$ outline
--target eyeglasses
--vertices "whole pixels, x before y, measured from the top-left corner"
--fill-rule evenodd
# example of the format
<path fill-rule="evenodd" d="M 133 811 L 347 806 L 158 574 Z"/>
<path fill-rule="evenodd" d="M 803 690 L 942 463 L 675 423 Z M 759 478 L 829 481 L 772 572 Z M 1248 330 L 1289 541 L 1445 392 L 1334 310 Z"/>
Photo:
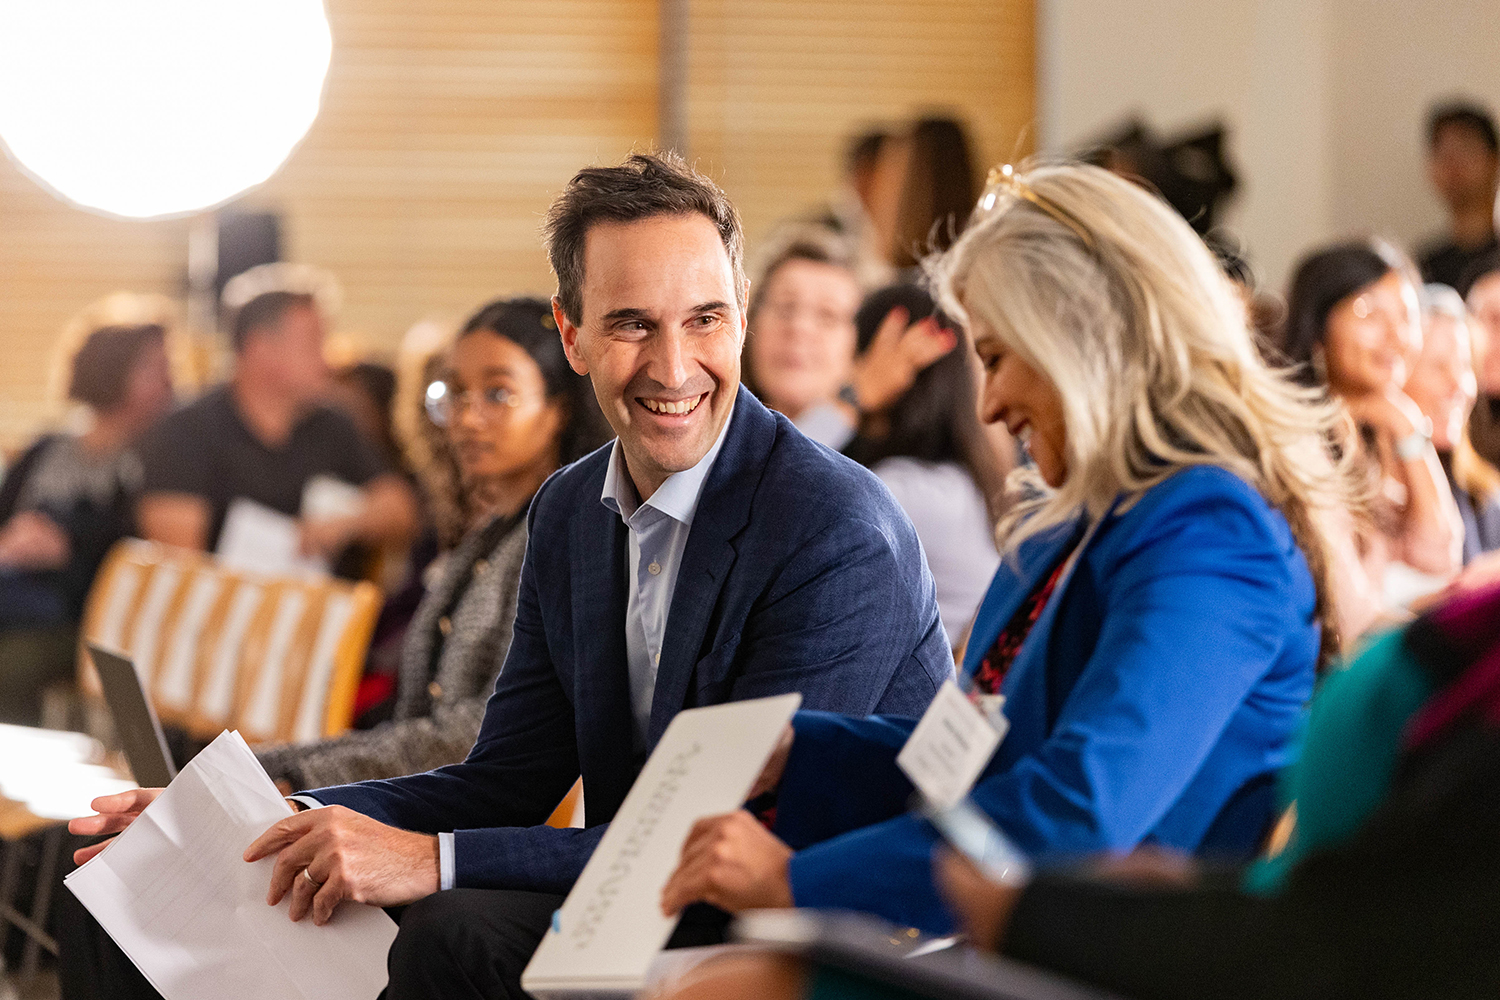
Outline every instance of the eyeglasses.
<path fill-rule="evenodd" d="M 1091 250 L 1097 250 L 1097 243 L 1085 225 L 1070 212 L 1033 188 L 1019 177 L 1011 164 L 1004 164 L 993 168 L 989 171 L 985 188 L 976 206 L 976 215 L 988 214 L 996 207 L 1002 194 L 1009 194 L 1033 205 L 1070 230 Z"/>
<path fill-rule="evenodd" d="M 446 427 L 453 421 L 459 418 L 463 410 L 473 406 L 480 418 L 488 421 L 522 404 L 522 397 L 508 389 L 496 386 L 460 391 L 455 390 L 445 381 L 439 380 L 428 384 L 424 396 L 424 407 L 429 418 L 437 427 Z"/>

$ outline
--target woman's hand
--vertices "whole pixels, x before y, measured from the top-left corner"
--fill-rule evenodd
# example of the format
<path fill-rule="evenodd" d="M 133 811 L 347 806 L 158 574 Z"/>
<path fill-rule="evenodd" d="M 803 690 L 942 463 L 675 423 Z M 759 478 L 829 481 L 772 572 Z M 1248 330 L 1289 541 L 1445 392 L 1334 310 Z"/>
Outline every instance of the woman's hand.
<path fill-rule="evenodd" d="M 851 381 L 862 413 L 878 413 L 889 407 L 910 388 L 920 373 L 957 347 L 957 334 L 941 327 L 932 316 L 909 324 L 909 312 L 898 305 L 886 315 L 869 346 L 857 360 Z"/>
<path fill-rule="evenodd" d="M 751 801 L 778 788 L 781 782 L 795 737 L 795 728 L 788 724 L 754 784 L 746 800 Z"/>
<path fill-rule="evenodd" d="M 934 858 L 934 875 L 943 899 L 972 944 L 978 948 L 998 950 L 1013 910 L 1022 890 L 1013 886 L 1002 885 L 987 879 L 972 862 L 945 846 L 939 848 Z"/>
<path fill-rule="evenodd" d="M 139 788 L 97 798 L 89 805 L 96 810 L 97 815 L 72 819 L 68 825 L 69 833 L 81 836 L 94 836 L 106 834 L 118 834 L 127 828 L 153 800 L 163 792 L 164 788 Z M 79 849 L 74 854 L 75 864 L 81 865 L 102 851 L 112 841 L 107 840 Z"/>
<path fill-rule="evenodd" d="M 661 904 L 663 912 L 671 916 L 693 902 L 706 902 L 729 912 L 760 908 L 786 908 L 794 905 L 789 882 L 788 864 L 793 852 L 745 810 L 704 819 L 695 824 L 683 848 L 680 864 L 664 887 Z"/>

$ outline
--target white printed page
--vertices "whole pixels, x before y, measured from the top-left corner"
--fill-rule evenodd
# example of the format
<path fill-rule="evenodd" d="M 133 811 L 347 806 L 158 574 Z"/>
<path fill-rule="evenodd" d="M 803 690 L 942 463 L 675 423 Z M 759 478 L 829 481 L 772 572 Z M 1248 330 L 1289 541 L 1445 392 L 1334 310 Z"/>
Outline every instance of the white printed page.
<path fill-rule="evenodd" d="M 235 571 L 272 576 L 310 576 L 327 575 L 330 565 L 322 557 L 302 555 L 300 551 L 300 530 L 297 519 L 251 500 L 241 497 L 232 501 L 228 508 L 218 541 L 216 555 L 225 567 Z"/>
<path fill-rule="evenodd" d="M 672 933 L 677 918 L 664 916 L 660 908 L 661 892 L 674 869 L 693 823 L 702 818 L 739 809 L 801 700 L 800 694 L 786 695 L 682 711 L 670 723 L 523 974 L 522 987 L 539 997 L 560 996 L 579 990 L 633 990 L 644 985 L 650 964 Z"/>
<path fill-rule="evenodd" d="M 271 825 L 291 811 L 238 733 L 225 732 L 189 763 L 161 796 L 104 851 L 67 877 L 66 884 L 166 1000 L 371 1000 L 386 986 L 386 955 L 397 926 L 378 908 L 344 902 L 327 925 L 317 928 L 308 917 L 294 925 L 287 916 L 290 895 L 274 908 L 264 903 L 275 856 L 247 865 L 242 852 Z"/>

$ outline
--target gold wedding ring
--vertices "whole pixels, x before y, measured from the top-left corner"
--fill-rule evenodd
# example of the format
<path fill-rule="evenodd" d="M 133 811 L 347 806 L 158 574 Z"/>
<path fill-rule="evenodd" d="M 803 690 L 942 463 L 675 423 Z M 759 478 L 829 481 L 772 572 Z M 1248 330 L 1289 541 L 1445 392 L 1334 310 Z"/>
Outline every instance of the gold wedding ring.
<path fill-rule="evenodd" d="M 313 886 L 316 888 L 320 888 L 323 884 L 312 877 L 309 869 L 304 868 L 301 873 L 304 878 Z"/>

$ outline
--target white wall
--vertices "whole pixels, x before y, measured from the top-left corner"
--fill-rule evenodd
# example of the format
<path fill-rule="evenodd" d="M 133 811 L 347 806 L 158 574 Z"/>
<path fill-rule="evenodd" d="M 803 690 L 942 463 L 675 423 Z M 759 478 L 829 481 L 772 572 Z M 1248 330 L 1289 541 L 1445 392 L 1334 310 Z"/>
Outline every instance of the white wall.
<path fill-rule="evenodd" d="M 1279 289 L 1299 255 L 1317 242 L 1360 231 L 1383 232 L 1409 244 L 1441 225 L 1442 210 L 1427 188 L 1422 167 L 1422 122 L 1432 99 L 1464 90 L 1500 110 L 1500 2 L 1493 0 L 1218 0 L 1207 4 L 1197 0 L 1040 0 L 1042 145 L 1048 152 L 1067 153 L 1131 113 L 1166 133 L 1218 117 L 1230 127 L 1228 154 L 1243 183 L 1224 221 L 1243 238 L 1265 285 Z"/>

